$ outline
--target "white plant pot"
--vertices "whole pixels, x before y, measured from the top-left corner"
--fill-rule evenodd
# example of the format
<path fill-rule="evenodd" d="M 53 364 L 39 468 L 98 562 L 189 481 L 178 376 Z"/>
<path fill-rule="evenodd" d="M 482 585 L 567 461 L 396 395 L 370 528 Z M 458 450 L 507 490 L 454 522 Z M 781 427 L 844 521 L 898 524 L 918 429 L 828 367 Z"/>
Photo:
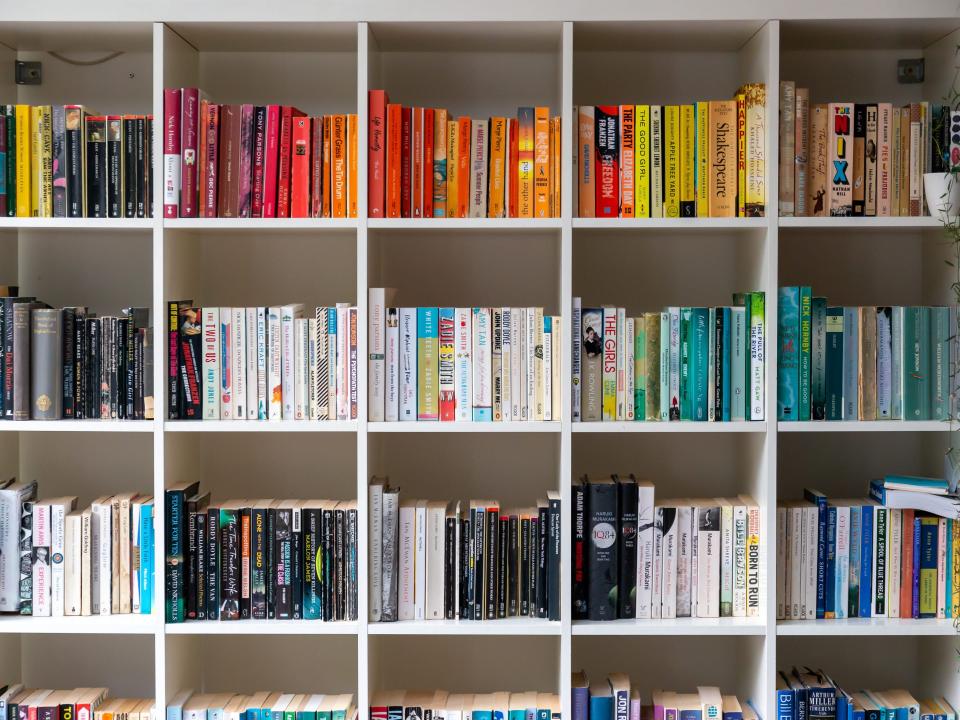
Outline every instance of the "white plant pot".
<path fill-rule="evenodd" d="M 947 173 L 925 173 L 923 177 L 925 198 L 931 216 L 940 217 L 946 212 L 954 216 L 960 213 L 960 175 L 951 175 Z"/>

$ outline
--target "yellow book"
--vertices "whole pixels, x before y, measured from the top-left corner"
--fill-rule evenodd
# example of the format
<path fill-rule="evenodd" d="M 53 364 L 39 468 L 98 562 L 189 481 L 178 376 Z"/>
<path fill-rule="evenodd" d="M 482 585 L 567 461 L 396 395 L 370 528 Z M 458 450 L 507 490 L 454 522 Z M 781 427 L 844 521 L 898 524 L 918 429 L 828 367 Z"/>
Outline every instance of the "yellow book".
<path fill-rule="evenodd" d="M 709 217 L 709 207 L 710 203 L 709 190 L 709 102 L 696 102 L 696 169 L 695 176 L 696 198 L 696 217 Z"/>
<path fill-rule="evenodd" d="M 696 213 L 696 194 L 695 183 L 696 161 L 695 157 L 696 143 L 696 130 L 695 109 L 694 105 L 680 105 L 680 130 L 681 134 L 680 147 L 680 185 L 681 189 L 680 206 L 680 217 L 694 217 Z"/>
<path fill-rule="evenodd" d="M 456 120 L 449 120 L 447 124 L 447 139 L 446 162 L 447 177 L 446 188 L 446 196 L 448 200 L 446 204 L 446 217 L 455 218 L 458 212 L 457 199 L 459 195 L 459 165 L 458 161 L 459 147 L 459 125 Z"/>
<path fill-rule="evenodd" d="M 42 165 L 42 147 L 43 125 L 42 108 L 38 106 L 31 106 L 29 130 L 30 156 L 30 216 L 39 218 L 41 209 Z"/>
<path fill-rule="evenodd" d="M 30 147 L 31 110 L 29 105 L 15 105 L 15 134 L 16 198 L 16 209 L 18 217 L 31 217 L 31 178 Z"/>
<path fill-rule="evenodd" d="M 736 96 L 737 128 L 737 216 L 741 217 L 745 216 L 746 186 L 746 119 L 745 96 L 741 91 Z"/>
<path fill-rule="evenodd" d="M 635 218 L 646 218 L 650 217 L 650 109 L 649 105 L 637 105 L 635 109 L 635 148 L 634 152 L 635 170 Z"/>
<path fill-rule="evenodd" d="M 664 121 L 663 126 L 664 170 L 664 217 L 672 218 L 679 217 L 681 192 L 680 185 L 680 155 L 679 144 L 681 139 L 680 134 L 680 107 L 676 105 L 663 106 Z"/>
<path fill-rule="evenodd" d="M 534 136 L 534 217 L 539 218 L 548 217 L 550 213 L 549 200 L 550 184 L 549 107 L 535 107 Z"/>
<path fill-rule="evenodd" d="M 552 216 L 559 218 L 561 214 L 562 186 L 561 156 L 562 134 L 562 121 L 560 116 L 556 116 L 552 121 L 554 128 L 554 138 L 555 140 L 553 152 L 554 159 L 552 176 L 554 189 L 553 208 Z"/>
<path fill-rule="evenodd" d="M 358 197 L 358 116 L 354 114 L 347 114 L 347 161 L 348 165 L 347 178 L 347 216 L 353 218 L 357 217 Z"/>
<path fill-rule="evenodd" d="M 40 166 L 37 178 L 40 186 L 38 212 L 39 217 L 53 217 L 53 171 L 52 106 L 46 105 L 40 107 L 39 147 L 40 151 Z"/>
<path fill-rule="evenodd" d="M 745 101 L 745 215 L 752 217 L 762 217 L 765 212 L 765 114 L 765 85 L 761 83 L 746 84 L 742 89 Z"/>
<path fill-rule="evenodd" d="M 535 112 L 533 107 L 520 107 L 518 111 L 518 163 L 518 206 L 517 215 L 521 218 L 533 218 L 535 205 L 534 198 L 534 152 Z"/>
<path fill-rule="evenodd" d="M 490 141 L 489 164 L 488 193 L 488 218 L 503 218 L 505 209 L 504 198 L 506 159 L 506 142 L 507 138 L 506 127 L 506 117 L 491 117 L 490 122 Z"/>

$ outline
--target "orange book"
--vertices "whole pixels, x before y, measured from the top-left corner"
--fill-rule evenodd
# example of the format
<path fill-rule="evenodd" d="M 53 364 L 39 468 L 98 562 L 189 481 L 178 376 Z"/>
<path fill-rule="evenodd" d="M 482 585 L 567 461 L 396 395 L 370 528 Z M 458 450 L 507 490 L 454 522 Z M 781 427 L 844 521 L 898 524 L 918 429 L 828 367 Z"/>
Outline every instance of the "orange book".
<path fill-rule="evenodd" d="M 358 209 L 358 116 L 350 113 L 347 117 L 347 161 L 348 165 L 347 176 L 347 216 L 353 218 L 357 217 Z"/>
<path fill-rule="evenodd" d="M 508 147 L 509 154 L 508 169 L 508 188 L 509 192 L 508 209 L 508 217 L 514 218 L 518 217 L 519 193 L 519 123 L 517 119 L 511 118 L 508 125 L 509 142 Z"/>
<path fill-rule="evenodd" d="M 424 134 L 423 130 L 424 108 L 415 106 L 412 111 L 412 196 L 412 202 L 413 208 L 412 217 L 419 218 L 423 216 L 423 142 Z"/>
<path fill-rule="evenodd" d="M 459 195 L 459 163 L 458 159 L 459 151 L 459 123 L 455 120 L 447 120 L 446 141 L 446 199 L 446 217 L 457 218 L 457 203 Z"/>
<path fill-rule="evenodd" d="M 422 189 L 423 199 L 423 217 L 433 217 L 434 187 L 434 176 L 433 172 L 434 162 L 434 110 L 426 107 L 423 118 L 423 185 Z"/>
<path fill-rule="evenodd" d="M 434 110 L 433 159 L 433 217 L 446 217 L 446 207 L 448 168 L 447 152 L 448 144 L 448 129 L 447 110 L 440 108 Z"/>
<path fill-rule="evenodd" d="M 534 218 L 534 140 L 535 112 L 533 107 L 522 107 L 518 109 L 519 139 L 518 188 L 518 218 Z"/>
<path fill-rule="evenodd" d="M 326 218 L 331 218 L 331 148 L 332 116 L 326 114 L 323 118 L 322 140 L 323 144 L 322 171 L 323 180 L 322 187 L 323 196 L 322 203 L 322 216 Z"/>
<path fill-rule="evenodd" d="M 552 209 L 551 216 L 556 218 L 561 216 L 561 145 L 562 141 L 561 126 L 561 118 L 558 116 L 551 120 L 552 134 L 552 174 L 551 174 L 553 190 L 551 207 Z"/>
<path fill-rule="evenodd" d="M 550 148 L 549 107 L 536 107 L 534 122 L 534 218 L 544 218 L 550 216 Z"/>
<path fill-rule="evenodd" d="M 309 117 L 294 117 L 292 132 L 291 184 L 290 207 L 290 218 L 303 218 L 308 217 L 309 211 L 310 148 L 310 140 L 311 126 Z"/>
<path fill-rule="evenodd" d="M 332 209 L 331 218 L 346 218 L 347 191 L 346 184 L 346 165 L 347 161 L 346 154 L 346 115 L 333 115 L 332 120 L 332 133 L 331 137 L 332 155 Z"/>
<path fill-rule="evenodd" d="M 635 159 L 634 129 L 635 115 L 635 105 L 621 105 L 620 113 L 621 147 L 620 151 L 621 195 L 621 207 L 620 217 L 631 218 L 635 217 L 634 200 L 634 191 L 635 179 L 634 175 Z"/>
<path fill-rule="evenodd" d="M 402 133 L 402 106 L 398 104 L 387 104 L 387 141 L 386 204 L 386 218 L 401 218 L 400 197 L 401 159 Z"/>
<path fill-rule="evenodd" d="M 490 120 L 490 137 L 488 191 L 488 218 L 504 218 L 504 195 L 507 128 L 506 118 L 493 116 Z"/>
<path fill-rule="evenodd" d="M 459 180 L 457 202 L 457 217 L 466 218 L 469 204 L 469 173 L 471 129 L 471 119 L 467 117 L 460 117 L 457 121 L 459 126 L 458 131 L 458 176 Z"/>

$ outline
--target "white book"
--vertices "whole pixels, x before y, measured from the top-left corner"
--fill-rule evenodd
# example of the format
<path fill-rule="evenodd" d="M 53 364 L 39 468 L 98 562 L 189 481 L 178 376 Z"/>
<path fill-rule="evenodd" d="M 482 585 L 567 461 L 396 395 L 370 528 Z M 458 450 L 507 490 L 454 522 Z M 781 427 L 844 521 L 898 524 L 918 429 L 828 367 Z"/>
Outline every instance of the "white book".
<path fill-rule="evenodd" d="M 348 303 L 337 303 L 336 308 L 338 333 L 337 338 L 336 383 L 336 403 L 338 420 L 349 420 L 351 412 L 350 403 L 350 308 Z"/>
<path fill-rule="evenodd" d="M 573 297 L 572 302 L 572 313 L 571 348 L 571 374 L 572 382 L 571 399 L 572 407 L 571 414 L 573 422 L 579 422 L 581 418 L 580 408 L 581 388 L 581 367 L 579 341 L 581 336 L 582 302 L 581 297 Z"/>
<path fill-rule="evenodd" d="M 552 378 L 551 385 L 552 389 L 551 402 L 553 420 L 560 420 L 562 416 L 562 346 L 563 341 L 561 316 L 553 316 L 552 323 Z"/>
<path fill-rule="evenodd" d="M 400 308 L 399 313 L 399 388 L 400 392 L 399 407 L 399 421 L 417 421 L 417 308 Z"/>
<path fill-rule="evenodd" d="M 883 561 L 883 575 L 886 580 L 886 559 L 878 557 L 879 545 L 879 540 L 883 540 L 888 556 L 889 552 L 889 528 L 888 524 L 889 514 L 888 508 L 877 505 L 874 509 L 874 519 L 872 531 L 873 539 L 872 550 L 873 554 L 872 567 L 872 575 L 875 585 L 879 577 L 880 565 L 878 561 Z M 871 594 L 873 607 L 872 608 L 872 617 L 887 617 L 887 608 L 885 603 L 881 606 L 878 602 L 876 591 Z M 889 584 L 885 584 L 886 593 L 889 597 Z M 881 523 L 886 530 L 880 530 Z"/>
<path fill-rule="evenodd" d="M 312 419 L 320 421 L 326 421 L 330 419 L 329 391 L 329 361 L 328 328 L 328 308 L 320 306 L 315 308 L 314 369 L 314 395 L 316 403 L 316 411 Z"/>
<path fill-rule="evenodd" d="M 691 508 L 690 520 L 691 530 L 690 550 L 691 556 L 690 571 L 691 575 L 690 612 L 690 617 L 698 617 L 698 605 L 699 569 L 700 563 L 699 558 L 698 535 L 697 529 L 698 519 L 698 509 L 697 502 L 693 501 Z"/>
<path fill-rule="evenodd" d="M 386 353 L 385 288 L 370 288 L 368 292 L 368 403 L 368 421 L 373 422 L 381 422 L 385 420 L 386 376 L 385 359 Z"/>
<path fill-rule="evenodd" d="M 512 421 L 527 420 L 526 369 L 526 314 L 523 308 L 511 308 L 512 337 L 511 364 L 512 411 Z"/>
<path fill-rule="evenodd" d="M 234 340 L 232 325 L 233 316 L 231 308 L 227 307 L 218 308 L 220 323 L 220 351 L 219 355 L 220 363 L 220 418 L 224 420 L 234 420 L 233 395 L 233 380 L 232 351 Z"/>
<path fill-rule="evenodd" d="M 720 614 L 721 510 L 720 505 L 704 504 L 697 506 L 698 593 L 697 602 L 698 616 L 704 618 L 718 618 Z"/>
<path fill-rule="evenodd" d="M 473 383 L 472 376 L 473 372 L 472 355 L 473 340 L 472 327 L 472 312 L 470 308 L 455 308 L 455 336 L 454 340 L 455 350 L 455 421 L 466 422 L 472 420 L 473 393 Z"/>
<path fill-rule="evenodd" d="M 694 509 L 688 505 L 680 505 L 676 508 L 677 542 L 676 617 L 691 617 L 691 592 L 696 592 L 692 576 L 692 565 L 694 528 L 693 524 L 695 516 Z"/>
<path fill-rule="evenodd" d="M 111 587 L 112 565 L 111 561 L 112 539 L 112 510 L 110 498 L 106 497 L 93 502 L 91 508 L 91 614 L 96 615 L 110 615 L 112 606 Z"/>
<path fill-rule="evenodd" d="M 398 543 L 399 559 L 398 590 L 398 621 L 413 620 L 415 616 L 415 578 L 416 532 L 416 502 L 404 501 L 400 503 Z"/>
<path fill-rule="evenodd" d="M 651 608 L 650 613 L 652 619 L 659 619 L 662 615 L 662 597 L 663 575 L 662 569 L 663 563 L 664 515 L 662 507 L 654 507 L 653 557 L 651 595 Z"/>
<path fill-rule="evenodd" d="M 543 420 L 548 421 L 553 420 L 552 405 L 553 388 L 552 384 L 553 380 L 553 318 L 550 316 L 544 316 L 543 368 Z"/>
<path fill-rule="evenodd" d="M 619 306 L 616 310 L 617 344 L 616 369 L 616 420 L 621 421 L 626 420 L 626 362 L 628 354 L 626 347 L 626 321 L 625 308 Z"/>
<path fill-rule="evenodd" d="M 338 324 L 337 310 L 334 306 L 325 309 L 327 321 L 327 337 L 326 341 L 327 357 L 327 403 L 328 419 L 332 420 L 336 419 L 337 407 L 337 354 L 339 350 L 338 343 Z"/>
<path fill-rule="evenodd" d="M 256 416 L 258 420 L 268 420 L 268 406 L 269 402 L 268 389 L 268 364 L 267 309 L 261 306 L 256 308 L 256 377 L 257 409 Z"/>
<path fill-rule="evenodd" d="M 732 616 L 733 612 L 732 600 L 733 596 L 734 548 L 734 511 L 733 506 L 730 502 L 722 501 L 720 507 L 720 616 L 727 617 Z"/>
<path fill-rule="evenodd" d="M 302 317 L 294 319 L 294 414 L 293 419 L 298 421 L 308 419 L 309 407 L 308 393 L 309 383 L 309 366 L 308 362 L 309 332 L 308 320 Z"/>
<path fill-rule="evenodd" d="M 513 421 L 512 353 L 514 345 L 512 337 L 513 333 L 513 322 L 511 308 L 502 308 L 502 317 L 501 381 L 502 403 L 502 420 L 508 422 Z"/>
<path fill-rule="evenodd" d="M 532 357 L 534 365 L 534 396 L 535 410 L 534 415 L 531 419 L 538 421 L 544 420 L 544 353 L 543 349 L 544 327 L 544 321 L 543 308 L 534 308 L 533 320 L 535 332 L 534 337 L 534 351 Z"/>
<path fill-rule="evenodd" d="M 491 383 L 492 353 L 492 333 L 490 308 L 474 307 L 472 311 L 472 331 L 473 335 L 472 352 L 472 421 L 492 421 L 492 392 Z"/>
<path fill-rule="evenodd" d="M 268 361 L 267 385 L 269 389 L 268 400 L 268 418 L 272 421 L 280 421 L 283 416 L 282 388 L 283 378 L 283 358 L 281 324 L 282 308 L 276 306 L 268 307 L 267 322 Z"/>
<path fill-rule="evenodd" d="M 666 506 L 661 508 L 663 521 L 662 561 L 661 574 L 662 578 L 661 597 L 661 617 L 665 619 L 676 618 L 677 594 L 678 532 L 677 511 L 676 507 Z"/>
<path fill-rule="evenodd" d="M 624 421 L 635 421 L 635 381 L 635 317 L 625 318 L 624 339 L 625 363 L 624 362 L 625 378 L 624 401 Z"/>
<path fill-rule="evenodd" d="M 92 613 L 92 596 L 93 592 L 92 583 L 92 538 L 93 534 L 92 525 L 93 518 L 91 508 L 87 508 L 81 514 L 80 574 L 80 590 L 81 594 L 80 601 L 80 615 L 89 617 Z"/>
<path fill-rule="evenodd" d="M 536 334 L 536 321 L 534 308 L 524 308 L 525 318 L 525 374 L 526 414 L 523 420 L 535 420 L 537 403 L 536 395 L 535 364 Z"/>
<path fill-rule="evenodd" d="M 947 534 L 947 519 L 942 517 L 938 519 L 937 558 L 937 618 L 946 618 L 946 599 L 945 595 L 946 589 L 946 556 Z M 890 532 L 888 536 L 888 548 L 887 603 L 890 616 L 892 616 L 892 608 L 891 603 L 893 584 L 890 570 L 894 545 L 893 540 L 893 522 L 889 520 Z M 888 518 L 902 511 L 896 510 L 890 510 Z"/>
<path fill-rule="evenodd" d="M 392 307 L 385 310 L 385 387 L 384 420 L 388 422 L 395 422 L 399 420 L 399 402 L 400 398 L 399 345 L 400 336 L 399 329 L 399 318 L 397 308 Z"/>
<path fill-rule="evenodd" d="M 32 512 L 32 555 L 31 559 L 32 571 L 32 614 L 36 617 L 49 617 L 51 613 L 51 569 L 50 564 L 51 542 L 51 508 L 49 502 L 39 501 L 34 504 Z"/>
<path fill-rule="evenodd" d="M 668 360 L 669 374 L 669 403 L 668 408 L 670 421 L 680 419 L 679 399 L 680 387 L 680 307 L 669 307 L 668 311 L 670 320 L 669 335 L 669 356 Z"/>
<path fill-rule="evenodd" d="M 427 505 L 426 501 L 422 500 L 416 503 L 415 512 L 415 541 L 414 564 L 414 620 L 424 620 L 426 611 L 426 568 L 427 530 L 426 515 Z"/>
<path fill-rule="evenodd" d="M 790 572 L 788 555 L 787 530 L 787 508 L 779 504 L 776 509 L 776 551 L 777 571 L 776 602 L 776 620 L 783 620 L 788 619 L 789 606 L 787 588 L 787 581 Z M 721 567 L 721 587 L 723 587 L 725 576 L 726 547 L 723 556 Z M 721 601 L 721 613 L 723 613 L 723 601 Z"/>
<path fill-rule="evenodd" d="M 50 503 L 50 567 L 51 571 L 50 590 L 50 615 L 54 617 L 62 617 L 65 613 L 65 564 L 66 542 L 66 516 L 76 508 L 76 497 Z"/>
<path fill-rule="evenodd" d="M 732 617 L 745 617 L 746 615 L 747 551 L 747 514 L 745 505 L 739 504 L 733 505 L 733 577 L 732 600 Z"/>
<path fill-rule="evenodd" d="M 759 617 L 761 612 L 760 600 L 761 582 L 761 558 L 762 548 L 760 508 L 747 498 L 747 518 L 748 522 L 747 533 L 748 542 L 747 551 L 747 617 Z"/>
<path fill-rule="evenodd" d="M 851 509 L 849 505 L 836 505 L 836 566 L 834 587 L 826 590 L 834 593 L 835 618 L 844 620 L 847 616 L 849 584 L 850 523 Z"/>
<path fill-rule="evenodd" d="M 804 530 L 803 547 L 803 576 L 802 581 L 804 589 L 805 607 L 804 619 L 816 619 L 817 556 L 818 540 L 818 509 L 816 505 L 808 504 L 803 509 Z"/>
<path fill-rule="evenodd" d="M 305 358 L 307 365 L 306 375 L 307 388 L 306 393 L 309 400 L 309 412 L 306 419 L 311 420 L 319 420 L 319 399 L 316 391 L 317 385 L 316 381 L 317 365 L 317 344 L 318 322 L 315 316 L 307 319 L 308 327 L 308 343 Z"/>
<path fill-rule="evenodd" d="M 0 611 L 12 612 L 19 611 L 21 518 L 24 503 L 36 497 L 37 481 L 25 482 L 0 483 Z"/>
<path fill-rule="evenodd" d="M 81 601 L 82 579 L 81 565 L 82 533 L 82 513 L 74 512 L 66 516 L 65 523 L 64 580 L 64 616 L 79 616 L 81 612 Z"/>
<path fill-rule="evenodd" d="M 790 604 L 791 608 L 787 619 L 805 619 L 806 599 L 803 581 L 804 559 L 804 550 L 803 545 L 804 535 L 803 508 L 796 504 L 791 504 L 788 508 L 788 517 L 790 568 L 790 577 L 788 581 Z"/>
<path fill-rule="evenodd" d="M 291 304 L 282 307 L 280 319 L 281 345 L 281 381 L 282 403 L 282 420 L 291 420 L 295 418 L 295 371 L 296 361 L 294 320 L 303 317 L 303 304 Z"/>
<path fill-rule="evenodd" d="M 369 516 L 368 529 L 369 556 L 370 562 L 369 574 L 370 580 L 369 601 L 370 605 L 369 612 L 371 622 L 379 622 L 381 618 L 382 607 L 383 575 L 383 494 L 385 482 L 381 479 L 373 478 L 368 488 L 368 512 Z"/>
<path fill-rule="evenodd" d="M 469 181 L 469 202 L 468 217 L 475 218 L 483 218 L 487 216 L 487 180 L 489 129 L 489 120 L 472 119 L 471 124 L 470 153 L 470 170 L 469 177 L 464 179 Z"/>
<path fill-rule="evenodd" d="M 428 502 L 426 509 L 426 620 L 444 620 L 444 578 L 445 544 L 446 502 Z"/>
<path fill-rule="evenodd" d="M 246 315 L 245 308 L 232 308 L 231 328 L 233 333 L 232 354 L 231 360 L 233 417 L 237 420 L 245 420 L 248 416 L 246 410 L 247 393 L 246 386 Z"/>
<path fill-rule="evenodd" d="M 247 307 L 245 311 L 245 358 L 246 414 L 246 420 L 258 420 L 258 400 L 257 367 L 258 354 L 257 339 L 257 307 Z"/>
<path fill-rule="evenodd" d="M 220 324 L 219 307 L 203 307 L 202 312 L 203 351 L 202 364 L 203 373 L 202 378 L 202 416 L 204 420 L 215 420 L 220 419 Z"/>

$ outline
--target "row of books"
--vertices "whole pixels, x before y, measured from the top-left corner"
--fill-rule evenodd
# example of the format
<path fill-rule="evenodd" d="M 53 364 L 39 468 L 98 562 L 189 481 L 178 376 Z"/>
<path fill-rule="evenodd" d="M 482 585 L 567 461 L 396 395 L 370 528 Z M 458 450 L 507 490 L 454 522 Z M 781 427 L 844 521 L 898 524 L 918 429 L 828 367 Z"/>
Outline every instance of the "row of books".
<path fill-rule="evenodd" d="M 80 105 L 36 105 L 0 105 L 0 217 L 138 218 L 152 217 L 153 115 L 101 115 Z"/>
<path fill-rule="evenodd" d="M 789 671 L 778 671 L 776 679 L 776 703 L 778 720 L 801 720 L 805 718 L 817 717 L 826 720 L 867 720 L 871 718 L 896 717 L 916 718 L 920 720 L 956 720 L 957 712 L 944 697 L 917 700 L 909 691 L 903 689 L 846 691 L 821 670 L 815 670 L 805 667 Z"/>
<path fill-rule="evenodd" d="M 590 681 L 583 671 L 572 673 L 571 717 L 575 720 L 658 720 L 664 718 L 683 718 L 687 720 L 757 720 L 758 714 L 750 702 L 742 702 L 734 695 L 723 695 L 718 687 L 699 686 L 695 693 L 682 693 L 665 690 L 653 690 L 647 704 L 626 673 L 612 673 L 603 680 Z"/>
<path fill-rule="evenodd" d="M 574 216 L 606 218 L 757 217 L 765 215 L 765 130 L 766 95 L 763 83 L 750 83 L 739 88 L 733 101 L 703 101 L 680 105 L 604 105 L 573 108 L 578 121 L 578 144 L 574 159 L 579 188 Z"/>
<path fill-rule="evenodd" d="M 778 297 L 778 421 L 832 420 L 946 420 L 949 416 L 951 384 L 951 347 L 957 322 L 955 309 L 944 307 L 903 306 L 830 307 L 826 297 L 814 297 L 809 286 L 780 287 Z"/>
<path fill-rule="evenodd" d="M 164 90 L 164 218 L 249 218 L 341 218 L 357 216 L 358 171 L 357 114 L 340 114 L 310 117 L 293 106 L 213 103 L 199 88 L 169 88 Z"/>
<path fill-rule="evenodd" d="M 355 720 L 357 716 L 356 702 L 353 694 L 303 694 L 263 691 L 247 694 L 222 693 L 200 694 L 188 689 L 175 695 L 166 708 L 166 720 L 251 720 L 255 718 L 266 720 Z"/>
<path fill-rule="evenodd" d="M 541 692 L 498 692 L 479 694 L 455 694 L 443 690 L 431 691 L 388 691 L 374 692 L 370 701 L 370 720 L 387 720 L 391 718 L 442 718 L 448 720 L 489 720 L 493 718 L 507 720 L 561 720 L 561 704 L 559 695 Z"/>
<path fill-rule="evenodd" d="M 954 575 L 960 568 L 960 524 L 956 519 L 957 497 L 944 497 L 941 503 L 916 503 L 902 496 L 927 494 L 913 489 L 920 479 L 901 476 L 889 476 L 871 483 L 870 498 L 834 499 L 815 489 L 805 489 L 803 500 L 780 503 L 777 509 L 777 619 L 797 620 L 840 619 L 855 617 L 926 618 L 955 618 L 960 612 L 960 585 Z M 949 513 L 949 517 L 918 509 L 914 506 Z"/>
<path fill-rule="evenodd" d="M 647 619 L 689 617 L 757 617 L 760 613 L 760 548 L 761 538 L 759 506 L 749 497 L 663 500 L 655 502 L 653 484 L 632 475 L 592 479 L 586 476 L 573 486 L 573 619 L 608 620 L 631 618 Z"/>
<path fill-rule="evenodd" d="M 439 307 L 399 308 L 391 306 L 394 291 L 374 287 L 369 294 L 369 421 L 559 421 L 561 412 L 560 354 L 562 345 L 560 317 L 545 315 L 542 308 Z"/>
<path fill-rule="evenodd" d="M 156 720 L 155 701 L 151 698 L 109 698 L 107 688 L 77 688 L 70 690 L 36 689 L 26 688 L 19 683 L 0 686 L 0 720 L 22 720 L 36 718 L 44 720 L 62 718 L 82 718 L 88 720 Z"/>
<path fill-rule="evenodd" d="M 923 173 L 948 171 L 950 146 L 960 147 L 960 140 L 950 138 L 950 106 L 920 102 L 899 107 L 890 103 L 866 103 L 835 102 L 810 105 L 810 89 L 797 87 L 795 81 L 781 81 L 779 108 L 779 210 L 780 216 L 919 216 L 924 214 Z"/>
<path fill-rule="evenodd" d="M 401 500 L 399 488 L 392 488 L 386 478 L 373 478 L 370 484 L 370 615 L 372 621 L 437 620 L 490 620 L 521 616 L 560 620 L 560 494 L 551 491 L 531 509 L 504 509 L 497 500 L 445 501 Z"/>
<path fill-rule="evenodd" d="M 547 218 L 560 216 L 560 174 L 561 117 L 551 117 L 549 107 L 519 107 L 516 118 L 492 117 L 485 119 L 454 117 L 446 109 L 403 106 L 390 101 L 385 90 L 370 90 L 369 97 L 368 215 L 372 218 L 424 218 L 437 217 L 460 218 Z"/>
<path fill-rule="evenodd" d="M 8 420 L 106 419 L 137 420 L 153 419 L 153 343 L 149 308 L 124 308 L 119 316 L 100 316 L 84 307 L 53 308 L 33 297 L 17 296 L 17 287 L 0 288 L 0 322 L 0 337 L 3 351 L 0 355 L 0 417 Z"/>
<path fill-rule="evenodd" d="M 609 307 L 584 308 L 580 297 L 573 298 L 573 335 L 581 340 L 573 349 L 572 368 L 573 421 L 728 421 L 763 420 L 765 416 L 765 293 L 757 292 L 735 294 L 733 307 L 672 307 L 627 318 L 625 308 Z"/>
<path fill-rule="evenodd" d="M 169 362 L 167 381 L 168 420 L 348 420 L 357 418 L 357 308 L 341 302 L 334 307 L 317 307 L 308 318 L 302 304 L 265 307 L 194 307 L 192 300 L 168 302 L 168 344 Z"/>
<path fill-rule="evenodd" d="M 165 489 L 166 528 L 166 622 L 176 623 L 191 620 L 297 619 L 334 621 L 357 619 L 357 506 L 356 501 L 240 499 L 211 504 L 210 492 L 201 493 L 198 482 L 182 482 Z"/>

